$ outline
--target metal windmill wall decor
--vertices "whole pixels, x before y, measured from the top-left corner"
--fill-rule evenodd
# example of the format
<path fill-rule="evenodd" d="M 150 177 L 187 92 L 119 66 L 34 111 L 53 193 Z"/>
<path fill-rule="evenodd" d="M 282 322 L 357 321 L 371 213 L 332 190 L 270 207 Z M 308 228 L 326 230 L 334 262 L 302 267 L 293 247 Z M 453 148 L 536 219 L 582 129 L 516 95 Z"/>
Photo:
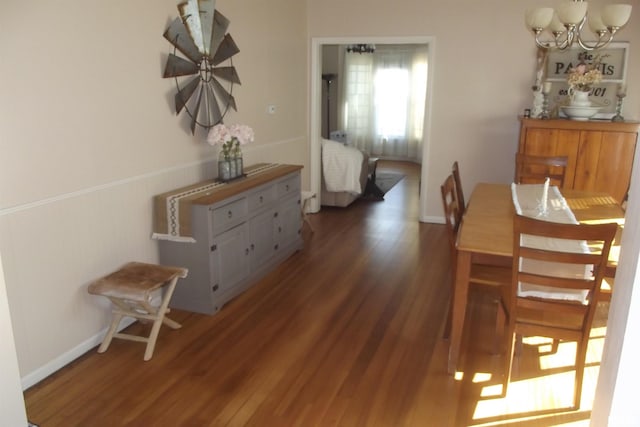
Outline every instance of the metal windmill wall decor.
<path fill-rule="evenodd" d="M 175 103 L 176 115 L 184 109 L 191 119 L 190 127 L 193 135 L 197 125 L 208 129 L 221 122 L 230 107 L 237 111 L 236 103 L 232 93 L 233 85 L 241 83 L 231 58 L 238 53 L 239 49 L 231 36 L 227 31 L 230 21 L 215 9 L 215 0 L 188 0 L 177 5 L 180 16 L 173 20 L 163 35 L 174 47 L 174 52 L 168 55 L 163 78 L 174 78 L 176 86 Z M 185 57 L 177 56 L 178 51 Z"/>

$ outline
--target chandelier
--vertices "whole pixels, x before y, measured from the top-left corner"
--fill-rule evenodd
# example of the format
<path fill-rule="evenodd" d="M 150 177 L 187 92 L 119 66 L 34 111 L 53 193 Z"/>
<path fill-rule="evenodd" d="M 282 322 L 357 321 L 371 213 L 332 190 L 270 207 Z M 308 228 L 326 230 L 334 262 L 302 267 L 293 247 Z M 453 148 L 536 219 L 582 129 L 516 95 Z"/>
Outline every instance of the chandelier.
<path fill-rule="evenodd" d="M 627 4 L 613 4 L 604 6 L 601 12 L 593 11 L 587 12 L 587 2 L 582 0 L 564 0 L 556 9 L 550 8 L 540 8 L 528 10 L 525 15 L 526 26 L 534 33 L 536 45 L 543 48 L 555 48 L 563 50 L 577 42 L 582 49 L 590 51 L 602 48 L 609 44 L 618 30 L 626 24 L 630 17 L 632 6 Z M 589 42 L 584 40 L 583 27 L 587 24 L 595 36 L 597 36 L 597 40 Z M 551 34 L 554 40 L 542 41 L 539 37 L 547 28 Z"/>
<path fill-rule="evenodd" d="M 347 52 L 352 53 L 360 53 L 358 54 L 367 53 L 373 53 L 375 50 L 375 45 L 371 44 L 357 44 L 353 45 L 350 45 L 346 47 Z"/>

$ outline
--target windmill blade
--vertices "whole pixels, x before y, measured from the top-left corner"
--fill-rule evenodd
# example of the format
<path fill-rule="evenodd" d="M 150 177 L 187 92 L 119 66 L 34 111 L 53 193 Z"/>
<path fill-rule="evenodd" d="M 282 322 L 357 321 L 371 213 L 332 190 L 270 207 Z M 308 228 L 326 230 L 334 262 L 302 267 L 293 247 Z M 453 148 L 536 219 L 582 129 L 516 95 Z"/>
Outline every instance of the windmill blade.
<path fill-rule="evenodd" d="M 233 66 L 229 66 L 227 67 L 218 67 L 213 69 L 213 74 L 218 77 L 226 81 L 231 82 L 235 84 L 241 84 L 238 74 Z"/>
<path fill-rule="evenodd" d="M 214 18 L 216 0 L 198 0 L 201 24 L 202 28 L 203 43 L 204 47 L 204 54 L 208 56 L 210 55 L 210 48 L 212 33 Z"/>
<path fill-rule="evenodd" d="M 189 75 L 198 74 L 201 68 L 197 65 L 173 54 L 169 54 L 169 56 L 165 68 L 163 76 L 164 78 Z"/>
<path fill-rule="evenodd" d="M 176 114 L 179 114 L 186 104 L 201 81 L 199 76 L 196 76 L 184 87 L 177 92 L 174 98 L 176 110 Z"/>
<path fill-rule="evenodd" d="M 197 1 L 198 0 L 188 0 L 187 2 L 181 3 L 177 6 L 185 26 L 190 36 L 200 53 L 204 54 L 204 45 L 202 35 L 202 29 Z"/>
<path fill-rule="evenodd" d="M 198 95 L 197 101 L 194 107 L 194 110 L 191 115 L 192 118 L 190 127 L 193 135 L 194 133 L 195 135 L 195 127 L 197 123 L 197 120 L 203 91 L 202 86 L 201 88 Z"/>
<path fill-rule="evenodd" d="M 219 123 L 222 119 L 222 114 L 221 112 L 213 90 L 209 85 L 207 85 L 208 103 L 210 117 L 211 119 L 209 123 L 214 124 Z M 215 80 L 212 81 L 215 82 Z"/>
<path fill-rule="evenodd" d="M 235 98 L 215 79 L 212 79 L 213 88 L 215 89 L 215 92 L 221 100 L 224 105 L 228 105 L 237 111 L 237 107 L 235 102 Z"/>
<path fill-rule="evenodd" d="M 188 58 L 195 63 L 200 63 L 203 55 L 199 52 L 197 47 L 189 35 L 185 26 L 180 18 L 175 18 L 163 35 L 166 39 Z"/>
<path fill-rule="evenodd" d="M 210 55 L 216 53 L 224 37 L 227 32 L 230 22 L 227 18 L 216 10 L 214 14 L 213 31 L 211 36 L 210 49 Z"/>
<path fill-rule="evenodd" d="M 216 53 L 212 60 L 214 65 L 218 65 L 236 54 L 240 52 L 238 47 L 233 39 L 230 34 L 226 34 Z"/>

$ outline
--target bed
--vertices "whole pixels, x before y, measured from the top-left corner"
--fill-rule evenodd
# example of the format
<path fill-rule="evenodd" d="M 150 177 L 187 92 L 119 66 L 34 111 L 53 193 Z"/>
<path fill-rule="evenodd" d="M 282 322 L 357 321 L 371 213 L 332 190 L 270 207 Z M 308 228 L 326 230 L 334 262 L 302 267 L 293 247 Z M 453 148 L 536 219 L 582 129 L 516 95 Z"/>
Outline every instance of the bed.
<path fill-rule="evenodd" d="M 321 204 L 325 206 L 347 207 L 362 195 L 366 188 L 368 176 L 368 165 L 369 155 L 353 147 L 347 146 L 339 142 L 322 139 L 322 169 L 321 192 Z"/>

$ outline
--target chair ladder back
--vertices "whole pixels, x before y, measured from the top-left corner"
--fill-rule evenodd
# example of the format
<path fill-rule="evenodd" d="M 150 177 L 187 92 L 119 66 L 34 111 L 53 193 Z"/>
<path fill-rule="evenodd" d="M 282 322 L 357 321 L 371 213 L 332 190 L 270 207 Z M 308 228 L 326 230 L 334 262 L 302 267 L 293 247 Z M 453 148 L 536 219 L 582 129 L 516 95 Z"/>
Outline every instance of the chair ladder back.
<path fill-rule="evenodd" d="M 586 349 L 598 299 L 601 283 L 605 273 L 610 249 L 618 227 L 616 223 L 600 224 L 568 224 L 556 223 L 515 215 L 513 225 L 513 242 L 512 281 L 510 289 L 503 295 L 502 302 L 506 315 L 506 332 L 503 337 L 505 353 L 505 375 L 503 379 L 503 394 L 505 394 L 510 380 L 514 351 L 514 336 L 543 336 L 559 340 L 577 340 L 575 365 L 576 369 L 573 407 L 579 407 L 586 355 Z M 552 249 L 530 247 L 541 243 L 532 243 L 535 237 L 574 240 L 582 247 L 582 242 L 587 242 L 588 252 L 575 252 L 576 247 L 564 247 L 560 244 L 549 245 Z M 563 296 L 553 297 L 553 292 L 564 292 Z M 531 285 L 547 287 L 532 289 Z M 567 294 L 571 291 L 582 291 L 578 293 Z"/>
<path fill-rule="evenodd" d="M 455 254 L 455 247 L 457 238 L 457 234 L 459 229 L 462 217 L 462 213 L 460 208 L 455 186 L 455 181 L 452 175 L 449 175 L 445 181 L 441 186 L 441 193 L 445 218 L 445 222 L 447 229 L 447 234 L 453 251 L 452 254 Z"/>
<path fill-rule="evenodd" d="M 522 184 L 540 183 L 544 182 L 545 178 L 549 176 L 551 183 L 563 188 L 564 184 L 568 160 L 567 156 L 555 156 L 551 157 L 530 155 L 522 153 L 516 153 L 516 171 L 515 182 Z"/>
<path fill-rule="evenodd" d="M 454 178 L 457 197 L 462 214 L 463 214 L 466 208 L 465 200 L 462 186 L 459 168 L 458 162 L 456 160 L 452 166 L 452 174 Z"/>

